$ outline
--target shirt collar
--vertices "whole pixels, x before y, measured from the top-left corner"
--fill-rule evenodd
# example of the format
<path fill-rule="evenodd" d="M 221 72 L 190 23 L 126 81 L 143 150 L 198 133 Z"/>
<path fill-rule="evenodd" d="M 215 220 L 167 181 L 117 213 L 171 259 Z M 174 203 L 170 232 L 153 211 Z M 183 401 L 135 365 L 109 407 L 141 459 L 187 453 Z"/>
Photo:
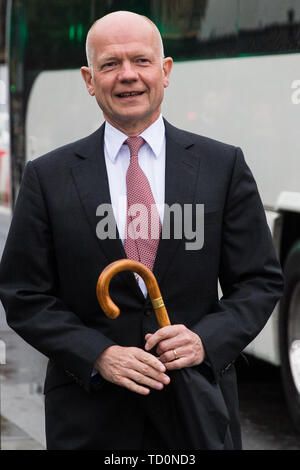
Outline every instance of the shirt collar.
<path fill-rule="evenodd" d="M 162 115 L 160 115 L 158 119 L 140 134 L 151 148 L 155 158 L 159 157 L 164 140 L 165 134 L 165 127 Z M 108 156 L 113 163 L 115 161 L 125 140 L 129 137 L 106 121 L 105 126 L 104 137 L 104 141 Z"/>

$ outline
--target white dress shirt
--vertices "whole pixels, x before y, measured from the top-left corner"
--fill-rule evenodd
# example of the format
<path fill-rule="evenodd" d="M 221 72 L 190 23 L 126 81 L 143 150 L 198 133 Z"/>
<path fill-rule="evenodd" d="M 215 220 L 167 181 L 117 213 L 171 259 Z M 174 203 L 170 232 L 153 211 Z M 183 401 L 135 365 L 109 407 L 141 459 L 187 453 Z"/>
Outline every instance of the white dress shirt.
<path fill-rule="evenodd" d="M 124 245 L 126 227 L 127 197 L 126 174 L 130 161 L 130 154 L 129 147 L 124 142 L 128 136 L 106 122 L 104 136 L 104 152 L 107 171 L 112 206 L 120 237 Z M 163 220 L 165 195 L 165 170 L 166 150 L 165 127 L 161 114 L 158 119 L 149 127 L 139 135 L 147 142 L 140 148 L 138 158 L 139 164 L 149 181 L 153 195 L 159 213 L 161 224 Z M 139 285 L 144 295 L 147 296 L 147 289 L 142 279 L 140 277 Z"/>

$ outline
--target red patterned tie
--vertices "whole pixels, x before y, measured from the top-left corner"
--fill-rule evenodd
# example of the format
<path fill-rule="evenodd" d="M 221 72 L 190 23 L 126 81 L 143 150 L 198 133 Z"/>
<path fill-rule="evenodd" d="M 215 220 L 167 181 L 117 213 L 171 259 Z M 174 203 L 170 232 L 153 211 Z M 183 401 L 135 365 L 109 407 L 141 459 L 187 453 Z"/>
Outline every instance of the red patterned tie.
<path fill-rule="evenodd" d="M 130 163 L 126 174 L 127 192 L 127 211 L 126 234 L 124 245 L 125 251 L 128 258 L 142 262 L 152 271 L 156 255 L 161 228 L 161 224 L 155 202 L 148 179 L 138 163 L 138 151 L 145 142 L 142 137 L 130 137 L 125 142 L 128 146 L 130 150 Z"/>

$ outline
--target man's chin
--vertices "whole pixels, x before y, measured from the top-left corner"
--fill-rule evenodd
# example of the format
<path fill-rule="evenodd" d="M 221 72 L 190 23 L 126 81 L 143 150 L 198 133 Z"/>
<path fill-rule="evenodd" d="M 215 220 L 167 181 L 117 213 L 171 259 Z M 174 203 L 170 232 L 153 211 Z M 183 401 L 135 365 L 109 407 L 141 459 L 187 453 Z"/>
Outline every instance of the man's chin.
<path fill-rule="evenodd" d="M 104 114 L 104 118 L 112 125 L 117 128 L 118 128 L 124 132 L 125 131 L 134 128 L 141 130 L 143 130 L 150 126 L 160 115 L 160 109 L 153 112 L 145 112 L 145 110 L 139 112 L 136 110 L 134 111 L 129 109 L 124 112 L 119 112 L 109 116 Z"/>
<path fill-rule="evenodd" d="M 131 123 L 133 124 L 139 122 L 147 122 L 152 120 L 152 115 L 151 113 L 137 112 L 132 112 L 128 111 L 130 112 L 122 113 L 115 115 L 112 119 L 116 122 L 118 122 L 124 124 L 128 123 L 127 124 Z"/>

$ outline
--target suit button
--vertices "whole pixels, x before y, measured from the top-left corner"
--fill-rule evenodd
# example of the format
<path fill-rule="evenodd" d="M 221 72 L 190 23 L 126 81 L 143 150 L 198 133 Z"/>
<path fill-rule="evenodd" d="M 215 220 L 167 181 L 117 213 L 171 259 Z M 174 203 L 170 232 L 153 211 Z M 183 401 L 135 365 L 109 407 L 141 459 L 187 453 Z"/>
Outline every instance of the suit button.
<path fill-rule="evenodd" d="M 150 316 L 152 312 L 152 310 L 150 309 L 145 309 L 144 314 L 146 316 Z"/>

